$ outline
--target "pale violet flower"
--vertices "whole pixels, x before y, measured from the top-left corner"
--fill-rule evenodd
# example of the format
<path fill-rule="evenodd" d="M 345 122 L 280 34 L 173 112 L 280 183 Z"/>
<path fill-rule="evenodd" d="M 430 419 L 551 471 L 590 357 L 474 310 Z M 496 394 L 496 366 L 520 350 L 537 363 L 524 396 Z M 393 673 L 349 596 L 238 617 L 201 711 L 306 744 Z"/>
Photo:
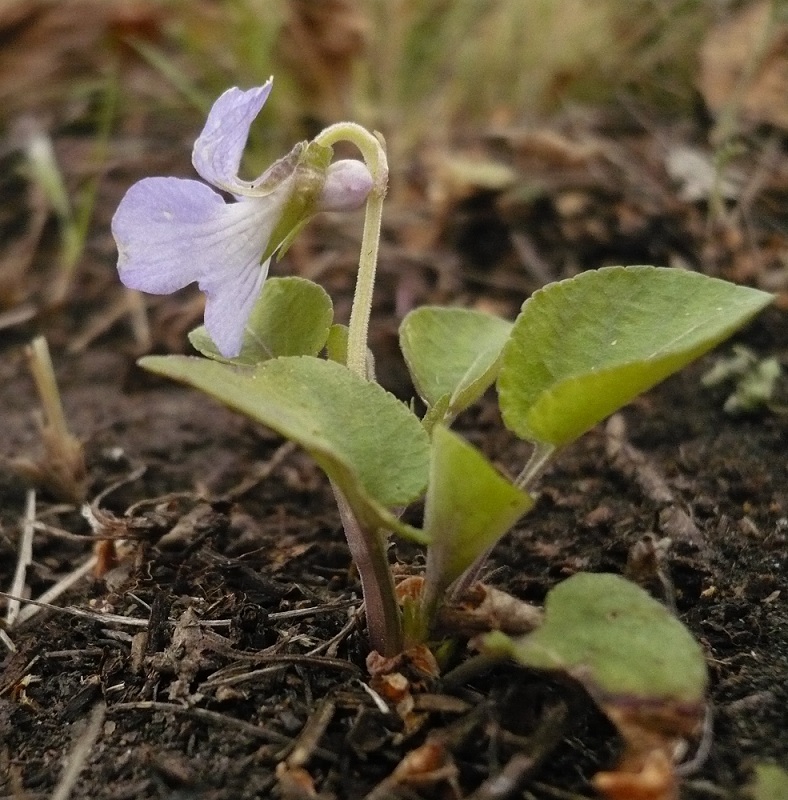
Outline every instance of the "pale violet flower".
<path fill-rule="evenodd" d="M 155 294 L 169 294 L 195 281 L 206 296 L 205 327 L 223 356 L 232 358 L 240 353 L 245 325 L 268 271 L 271 256 L 292 231 L 317 211 L 348 211 L 362 206 L 372 186 L 372 176 L 361 161 L 342 160 L 310 172 L 304 159 L 309 147 L 303 143 L 252 182 L 239 179 L 238 172 L 249 129 L 267 99 L 272 83 L 270 79 L 264 86 L 245 91 L 232 87 L 216 100 L 193 150 L 192 163 L 198 174 L 209 184 L 235 197 L 235 202 L 226 202 L 224 197 L 203 183 L 194 180 L 165 177 L 145 178 L 128 189 L 112 220 L 112 231 L 119 251 L 118 272 L 125 286 Z"/>

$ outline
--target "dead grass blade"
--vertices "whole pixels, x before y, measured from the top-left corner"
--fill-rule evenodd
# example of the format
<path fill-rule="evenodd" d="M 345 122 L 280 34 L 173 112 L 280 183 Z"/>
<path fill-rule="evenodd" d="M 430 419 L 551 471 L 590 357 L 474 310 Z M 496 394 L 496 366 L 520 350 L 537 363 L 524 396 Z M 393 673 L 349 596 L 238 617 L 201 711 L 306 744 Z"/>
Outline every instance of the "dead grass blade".
<path fill-rule="evenodd" d="M 32 561 L 32 546 L 35 527 L 36 505 L 36 498 L 35 489 L 27 491 L 26 507 L 18 549 L 17 564 L 10 592 L 11 595 L 21 596 L 24 591 L 27 569 Z M 21 609 L 21 603 L 19 599 L 13 598 L 9 600 L 6 615 L 6 625 L 11 629 L 19 616 Z"/>

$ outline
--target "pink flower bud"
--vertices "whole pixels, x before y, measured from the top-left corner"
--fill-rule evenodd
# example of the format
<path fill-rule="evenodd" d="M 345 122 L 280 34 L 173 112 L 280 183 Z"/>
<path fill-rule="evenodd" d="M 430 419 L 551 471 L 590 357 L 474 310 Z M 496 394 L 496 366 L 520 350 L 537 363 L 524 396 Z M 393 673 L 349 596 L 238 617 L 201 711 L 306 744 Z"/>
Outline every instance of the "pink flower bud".
<path fill-rule="evenodd" d="M 325 183 L 317 205 L 319 211 L 350 211 L 360 208 L 365 202 L 373 184 L 372 176 L 364 163 L 358 160 L 348 159 L 335 162 L 328 167 Z"/>

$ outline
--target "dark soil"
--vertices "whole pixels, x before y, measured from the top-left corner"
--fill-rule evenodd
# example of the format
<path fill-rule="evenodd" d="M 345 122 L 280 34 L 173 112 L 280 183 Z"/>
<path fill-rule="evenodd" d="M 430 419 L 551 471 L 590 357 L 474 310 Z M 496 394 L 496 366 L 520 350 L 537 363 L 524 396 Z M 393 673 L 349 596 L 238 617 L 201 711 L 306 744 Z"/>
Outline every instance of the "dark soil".
<path fill-rule="evenodd" d="M 458 769 L 462 792 L 469 792 L 518 753 L 540 747 L 546 719 L 561 728 L 529 785 L 533 797 L 562 797 L 557 789 L 586 793 L 588 776 L 614 759 L 615 737 L 605 721 L 577 690 L 513 668 L 500 668 L 446 697 L 438 680 L 418 700 L 428 710 L 419 731 L 405 736 L 398 716 L 380 712 L 361 688 L 367 647 L 357 615 L 359 589 L 325 481 L 300 452 L 285 454 L 266 479 L 240 493 L 232 490 L 277 454 L 281 442 L 196 394 L 174 386 L 151 385 L 116 351 L 96 348 L 77 358 L 63 357 L 59 371 L 67 415 L 86 442 L 92 486 L 106 488 L 144 466 L 145 472 L 110 492 L 98 504 L 120 535 L 129 537 L 121 564 L 101 580 L 86 578 L 60 603 L 148 622 L 147 629 L 43 611 L 12 633 L 18 652 L 5 658 L 0 712 L 7 795 L 24 798 L 49 795 L 83 718 L 100 698 L 108 704 L 106 721 L 77 789 L 77 796 L 100 798 L 194 797 L 207 798 L 265 798 L 277 783 L 274 770 L 313 716 L 328 703 L 333 712 L 306 765 L 322 797 L 365 797 L 426 736 L 444 740 Z M 785 604 L 788 525 L 784 417 L 770 414 L 735 420 L 721 412 L 722 394 L 698 389 L 703 364 L 674 378 L 626 411 L 629 439 L 673 490 L 676 507 L 648 498 L 635 475 L 606 456 L 605 431 L 597 429 L 564 453 L 545 477 L 539 505 L 493 553 L 488 581 L 536 604 L 556 582 L 580 570 L 624 572 L 631 547 L 648 535 L 674 539 L 664 563 L 678 611 L 705 647 L 711 672 L 714 737 L 710 757 L 685 786 L 685 797 L 707 797 L 711 786 L 727 791 L 742 784 L 753 761 L 788 756 L 788 615 Z M 36 400 L 17 358 L 8 360 L 3 374 L 4 452 L 29 453 L 37 449 L 30 411 Z M 38 536 L 28 582 L 33 597 L 86 559 L 89 544 L 44 529 Z M 502 465 L 516 471 L 524 449 L 503 433 L 491 401 L 461 427 Z M 14 543 L 25 487 L 8 475 L 3 481 L 2 586 L 10 585 L 15 562 Z M 783 315 L 771 311 L 747 337 L 767 352 L 783 351 L 787 342 Z M 91 533 L 76 511 L 52 510 L 45 496 L 39 517 L 75 535 Z M 222 620 L 173 649 L 174 626 L 189 609 L 201 620 Z M 392 549 L 392 559 L 401 572 L 419 571 L 421 559 L 409 549 Z M 670 511 L 684 510 L 701 535 L 700 546 L 682 535 Z M 435 783 L 423 794 L 412 788 L 401 796 L 441 796 Z M 302 618 L 282 612 L 316 609 Z"/>
<path fill-rule="evenodd" d="M 68 302 L 54 309 L 44 302 L 58 239 L 51 223 L 36 236 L 23 287 L 0 284 L 2 308 L 32 302 L 31 316 L 0 329 L 0 454 L 40 460 L 40 435 L 32 412 L 39 404 L 21 347 L 37 332 L 50 341 L 68 423 L 85 444 L 92 526 L 75 503 L 38 491 L 33 562 L 27 572 L 25 595 L 36 598 L 91 557 L 95 534 L 120 540 L 117 563 L 100 578 L 89 573 L 57 600 L 8 632 L 17 652 L 0 645 L 0 796 L 22 800 L 50 796 L 94 708 L 105 702 L 106 714 L 72 796 L 98 800 L 292 798 L 577 798 L 593 796 L 589 778 L 614 764 L 620 746 L 611 726 L 577 686 L 504 665 L 457 687 L 424 679 L 409 718 L 379 708 L 369 692 L 360 590 L 326 480 L 302 453 L 192 391 L 152 379 L 133 364 L 139 351 L 121 315 L 99 324 L 121 295 L 107 222 L 125 187 L 142 174 L 184 173 L 188 147 L 174 132 L 158 145 L 159 161 L 130 164 L 118 154 L 100 191 L 95 223 Z M 758 761 L 788 762 L 788 418 L 778 408 L 739 418 L 724 414 L 725 389 L 703 389 L 699 380 L 715 356 L 709 356 L 625 409 L 624 451 L 611 455 L 611 430 L 603 425 L 563 452 L 542 480 L 538 505 L 493 552 L 485 581 L 538 605 L 552 586 L 579 571 L 627 573 L 674 607 L 705 649 L 710 670 L 713 729 L 709 755 L 681 786 L 684 800 L 736 797 Z M 380 381 L 405 399 L 413 393 L 394 344 L 400 314 L 423 302 L 463 303 L 513 316 L 525 296 L 544 282 L 610 263 L 657 263 L 686 267 L 785 292 L 788 167 L 777 136 L 762 148 L 755 138 L 743 169 L 756 176 L 744 201 L 710 224 L 705 203 L 679 201 L 662 165 L 662 142 L 700 140 L 700 126 L 659 129 L 601 116 L 581 133 L 558 120 L 558 139 L 489 137 L 482 143 L 521 176 L 515 191 L 500 193 L 467 187 L 436 208 L 427 201 L 430 175 L 414 167 L 409 194 L 393 195 L 387 220 L 373 342 Z M 319 280 L 333 295 L 339 318 L 348 314 L 356 233 L 318 220 L 279 268 Z M 491 397 L 458 422 L 458 428 L 510 475 L 520 470 L 528 449 L 504 431 Z M 0 589 L 12 586 L 28 486 L 8 460 L 0 476 Z M 151 350 L 183 351 L 186 333 L 202 316 L 195 294 L 150 300 Z M 0 187 L 5 236 L 25 243 L 37 199 L 17 175 L 18 154 L 10 153 Z M 788 320 L 776 305 L 738 338 L 762 356 L 788 357 Z M 395 786 L 388 778 L 404 757 L 427 743 L 437 762 L 422 778 Z M 414 547 L 393 543 L 390 560 L 399 577 L 420 573 L 424 556 Z M 650 573 L 633 572 L 632 548 L 657 544 L 660 555 Z M 485 784 L 491 776 L 516 774 L 522 787 Z M 66 126 L 58 146 L 74 148 L 81 134 Z M 595 145 L 582 153 L 569 145 L 587 135 Z M 469 653 L 461 643 L 454 664 Z M 142 138 L 160 134 L 142 125 Z"/>

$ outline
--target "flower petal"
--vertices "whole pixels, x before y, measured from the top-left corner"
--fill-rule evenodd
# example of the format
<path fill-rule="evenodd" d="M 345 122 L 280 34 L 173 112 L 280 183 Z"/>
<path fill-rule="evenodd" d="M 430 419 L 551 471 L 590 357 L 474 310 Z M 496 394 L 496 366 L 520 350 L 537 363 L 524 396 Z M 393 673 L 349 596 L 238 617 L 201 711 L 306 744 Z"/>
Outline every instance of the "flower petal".
<path fill-rule="evenodd" d="M 252 186 L 251 182 L 243 181 L 238 178 L 238 171 L 251 124 L 265 104 L 272 87 L 272 78 L 262 86 L 245 91 L 235 87 L 224 92 L 216 101 L 212 107 L 204 127 L 193 148 L 192 163 L 199 175 L 208 182 L 232 194 L 242 194 Z"/>
<path fill-rule="evenodd" d="M 206 303 L 204 319 L 206 329 L 220 353 L 228 359 L 238 356 L 242 348 L 245 326 L 260 292 L 263 283 L 267 275 L 271 259 L 269 258 L 261 267 L 257 262 L 238 269 L 237 273 L 231 278 L 223 275 L 220 281 L 212 278 L 201 281 L 199 285 L 206 295 Z"/>
<path fill-rule="evenodd" d="M 112 220 L 112 230 L 119 252 L 118 269 L 121 280 L 126 286 L 155 294 L 165 294 L 175 291 L 200 278 L 214 263 L 217 248 L 225 241 L 225 215 L 227 206 L 221 196 L 200 182 L 175 178 L 146 178 L 133 185 L 124 196 Z"/>
<path fill-rule="evenodd" d="M 261 265 L 261 259 L 290 192 L 289 185 L 281 186 L 263 198 L 249 198 L 228 204 L 213 190 L 199 182 L 174 178 L 148 178 L 132 186 L 122 201 L 113 219 L 112 228 L 119 250 L 118 270 L 122 282 L 128 287 L 156 294 L 170 293 L 195 281 L 208 296 L 206 311 L 206 326 L 218 349 L 227 357 L 234 357 L 240 350 L 244 326 L 267 272 L 268 264 Z"/>

